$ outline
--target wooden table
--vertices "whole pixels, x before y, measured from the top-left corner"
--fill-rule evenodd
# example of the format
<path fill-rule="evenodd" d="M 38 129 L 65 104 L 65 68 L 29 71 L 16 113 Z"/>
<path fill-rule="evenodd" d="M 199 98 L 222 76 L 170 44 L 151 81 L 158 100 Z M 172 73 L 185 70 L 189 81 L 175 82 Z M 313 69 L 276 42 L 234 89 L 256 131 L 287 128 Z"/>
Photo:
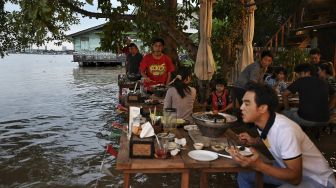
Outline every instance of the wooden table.
<path fill-rule="evenodd" d="M 208 186 L 208 177 L 209 173 L 227 172 L 231 173 L 235 173 L 245 171 L 253 171 L 250 169 L 244 168 L 240 166 L 235 162 L 231 159 L 223 158 L 225 157 L 220 157 L 216 160 L 208 162 L 201 162 L 193 159 L 188 156 L 188 152 L 194 150 L 193 146 L 192 145 L 193 141 L 190 138 L 186 132 L 185 133 L 181 132 L 183 137 L 187 138 L 187 149 L 181 152 L 182 159 L 184 160 L 186 166 L 191 169 L 196 169 L 200 171 L 200 188 L 207 188 Z M 263 173 L 257 172 L 256 173 L 256 183 L 255 187 L 259 188 L 263 187 L 262 174 Z M 224 136 L 228 136 L 230 135 L 226 135 Z M 208 149 L 210 148 L 206 148 L 204 149 Z"/>
<path fill-rule="evenodd" d="M 235 173 L 243 171 L 251 171 L 251 169 L 241 167 L 231 159 L 220 157 L 216 160 L 209 162 L 203 162 L 197 161 L 189 157 L 188 154 L 189 151 L 194 150 L 192 146 L 193 142 L 188 135 L 189 134 L 182 129 L 178 129 L 176 133 L 177 137 L 180 138 L 185 137 L 187 140 L 187 145 L 185 150 L 181 150 L 180 154 L 176 156 L 169 159 L 133 159 L 129 158 L 129 142 L 127 139 L 126 134 L 122 134 L 120 141 L 120 147 L 117 159 L 116 169 L 122 171 L 124 175 L 124 188 L 129 187 L 130 183 L 130 174 L 141 172 L 142 173 L 181 173 L 181 187 L 184 188 L 189 187 L 189 171 L 192 169 L 199 170 L 201 174 L 200 183 L 200 187 L 204 188 L 208 187 L 208 174 L 218 172 L 233 172 Z M 256 177 L 256 187 L 263 187 L 262 174 L 263 173 L 257 172 Z"/>
<path fill-rule="evenodd" d="M 169 159 L 133 159 L 129 158 L 129 142 L 125 133 L 123 133 L 120 139 L 120 147 L 117 158 L 116 169 L 122 171 L 124 176 L 124 187 L 127 188 L 130 186 L 130 175 L 136 173 L 181 173 L 181 188 L 189 188 L 189 168 L 186 168 L 185 164 L 181 156 L 178 155 Z"/>

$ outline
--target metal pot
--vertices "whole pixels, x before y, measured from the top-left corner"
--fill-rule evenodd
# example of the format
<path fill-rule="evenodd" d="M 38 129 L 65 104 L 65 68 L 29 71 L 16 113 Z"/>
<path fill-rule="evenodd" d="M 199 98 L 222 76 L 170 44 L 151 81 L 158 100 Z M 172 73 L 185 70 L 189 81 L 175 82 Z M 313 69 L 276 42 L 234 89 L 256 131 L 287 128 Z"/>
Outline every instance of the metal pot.
<path fill-rule="evenodd" d="M 137 74 L 127 74 L 127 76 L 128 80 L 133 82 L 137 81 L 141 79 L 141 75 Z"/>
<path fill-rule="evenodd" d="M 212 114 L 212 112 L 198 112 L 192 114 L 192 117 L 194 121 L 198 127 L 203 136 L 212 137 L 218 137 L 226 131 L 226 129 L 230 127 L 237 119 L 235 116 L 223 113 L 219 113 L 217 117 Z"/>
<path fill-rule="evenodd" d="M 166 86 L 162 85 L 153 85 L 152 88 L 152 92 L 158 97 L 164 97 L 168 89 Z"/>

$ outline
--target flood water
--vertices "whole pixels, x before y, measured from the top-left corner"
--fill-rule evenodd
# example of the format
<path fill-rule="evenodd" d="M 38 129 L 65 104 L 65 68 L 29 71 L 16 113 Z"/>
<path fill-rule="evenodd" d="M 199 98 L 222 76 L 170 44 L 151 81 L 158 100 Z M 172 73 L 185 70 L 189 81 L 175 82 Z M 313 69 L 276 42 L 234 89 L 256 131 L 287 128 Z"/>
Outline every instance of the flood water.
<path fill-rule="evenodd" d="M 106 156 L 106 167 L 112 171 L 113 177 L 100 172 L 100 166 L 106 144 L 110 143 L 115 144 L 117 139 L 98 138 L 96 134 L 112 123 L 115 119 L 114 109 L 117 103 L 117 75 L 125 71 L 121 67 L 87 68 L 79 68 L 77 64 L 72 62 L 72 56 L 66 55 L 24 55 L 12 54 L 0 60 L 0 168 L 0 187 L 88 187 L 97 183 L 99 188 L 108 185 L 119 187 L 122 182 L 121 175 L 112 169 L 116 159 L 111 156 Z"/>
<path fill-rule="evenodd" d="M 26 55 L 12 54 L 0 60 L 0 187 L 20 187 L 24 188 L 37 187 L 122 187 L 123 177 L 121 173 L 115 170 L 115 158 L 108 154 L 105 158 L 105 167 L 111 173 L 101 172 L 100 168 L 105 152 L 106 144 L 112 144 L 118 148 L 118 131 L 106 137 L 98 136 L 101 131 L 109 130 L 112 121 L 121 121 L 114 111 L 118 103 L 117 96 L 118 91 L 117 82 L 117 76 L 125 70 L 121 67 L 102 67 L 80 68 L 72 60 L 72 55 Z M 153 175 L 139 173 L 131 177 L 131 187 L 180 187 L 180 176 L 175 174 Z M 223 181 L 227 187 L 235 187 L 232 175 L 211 175 L 209 181 L 209 187 L 223 187 Z M 191 187 L 199 187 L 199 175 L 195 172 L 190 179 Z"/>
<path fill-rule="evenodd" d="M 118 103 L 117 95 L 118 91 L 117 82 L 117 75 L 125 72 L 124 67 L 80 67 L 72 61 L 72 55 L 34 55 L 12 54 L 0 60 L 0 187 L 20 187 L 24 188 L 37 187 L 123 187 L 123 175 L 115 169 L 115 158 L 107 153 L 105 157 L 105 167 L 111 173 L 101 172 L 101 162 L 104 157 L 106 144 L 112 144 L 117 148 L 119 139 L 117 130 L 107 136 L 103 137 L 96 134 L 109 130 L 113 121 L 122 121 L 116 114 L 115 109 Z M 168 187 L 180 187 L 180 175 L 174 174 L 145 174 L 139 173 L 132 176 L 131 181 L 132 187 L 145 187 L 149 188 Z M 191 187 L 199 186 L 199 177 L 197 173 L 190 178 Z M 219 178 L 215 177 L 211 179 L 210 185 L 218 184 Z"/>

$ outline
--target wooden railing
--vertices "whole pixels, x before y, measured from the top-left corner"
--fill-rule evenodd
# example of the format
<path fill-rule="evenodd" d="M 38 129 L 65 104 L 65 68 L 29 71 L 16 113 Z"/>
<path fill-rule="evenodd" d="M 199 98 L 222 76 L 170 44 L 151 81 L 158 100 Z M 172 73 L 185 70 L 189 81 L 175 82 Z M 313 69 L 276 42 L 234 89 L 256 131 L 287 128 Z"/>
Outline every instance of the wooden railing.
<path fill-rule="evenodd" d="M 268 48 L 272 48 L 277 49 L 279 46 L 279 37 L 280 39 L 280 47 L 284 47 L 285 43 L 285 33 L 287 37 L 288 36 L 290 31 L 296 23 L 295 20 L 295 16 L 290 16 L 280 27 L 278 31 L 272 36 L 266 44 L 265 47 Z"/>

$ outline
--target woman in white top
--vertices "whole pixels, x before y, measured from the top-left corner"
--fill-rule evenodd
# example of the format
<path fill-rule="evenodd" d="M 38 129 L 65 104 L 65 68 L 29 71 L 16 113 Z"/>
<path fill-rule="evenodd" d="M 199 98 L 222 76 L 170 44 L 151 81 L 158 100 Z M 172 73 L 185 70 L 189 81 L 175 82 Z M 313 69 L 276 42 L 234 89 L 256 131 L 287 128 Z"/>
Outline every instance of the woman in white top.
<path fill-rule="evenodd" d="M 179 118 L 187 120 L 191 122 L 192 122 L 192 118 L 191 115 L 193 111 L 193 106 L 196 96 L 196 89 L 187 85 L 191 83 L 192 77 L 192 73 L 190 68 L 182 67 L 178 70 L 178 74 L 176 77 L 173 81 L 170 88 L 167 91 L 164 101 L 164 109 L 167 108 L 176 108 L 177 112 L 177 118 Z"/>

